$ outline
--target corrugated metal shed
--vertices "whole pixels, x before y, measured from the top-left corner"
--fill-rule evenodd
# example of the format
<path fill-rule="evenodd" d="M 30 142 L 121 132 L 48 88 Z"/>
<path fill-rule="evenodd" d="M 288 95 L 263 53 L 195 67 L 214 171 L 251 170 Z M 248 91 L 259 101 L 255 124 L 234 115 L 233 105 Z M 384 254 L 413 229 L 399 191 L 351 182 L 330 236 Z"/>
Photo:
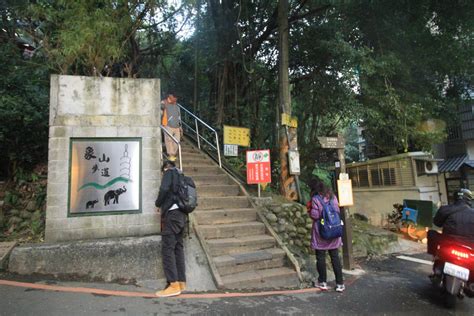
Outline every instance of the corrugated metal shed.
<path fill-rule="evenodd" d="M 464 165 L 465 165 L 471 168 L 474 168 L 474 161 L 472 160 L 468 160 L 468 158 L 467 154 L 460 156 L 446 159 L 439 164 L 438 166 L 438 170 L 440 173 L 449 172 L 453 172 L 457 171 Z"/>

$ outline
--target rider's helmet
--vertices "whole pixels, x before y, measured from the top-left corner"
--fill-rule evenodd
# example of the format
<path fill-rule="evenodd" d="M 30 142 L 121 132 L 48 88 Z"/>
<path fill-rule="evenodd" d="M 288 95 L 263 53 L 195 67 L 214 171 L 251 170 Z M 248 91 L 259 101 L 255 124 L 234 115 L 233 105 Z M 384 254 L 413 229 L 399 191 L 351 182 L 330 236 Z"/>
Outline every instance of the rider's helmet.
<path fill-rule="evenodd" d="M 462 190 L 461 188 L 457 194 L 458 200 L 462 200 L 471 205 L 471 202 L 473 198 L 473 193 L 468 189 L 462 188 Z"/>

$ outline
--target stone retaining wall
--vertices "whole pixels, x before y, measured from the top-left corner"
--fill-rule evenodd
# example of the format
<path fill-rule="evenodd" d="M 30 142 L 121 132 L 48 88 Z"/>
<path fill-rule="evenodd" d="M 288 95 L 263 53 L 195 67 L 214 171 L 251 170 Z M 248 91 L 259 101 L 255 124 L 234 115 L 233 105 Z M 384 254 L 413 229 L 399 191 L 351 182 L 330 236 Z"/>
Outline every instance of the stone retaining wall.
<path fill-rule="evenodd" d="M 302 272 L 303 278 L 308 282 L 313 281 L 316 274 L 316 268 L 315 254 L 310 245 L 312 225 L 313 221 L 309 216 L 305 206 L 298 203 L 282 202 L 277 202 L 278 199 L 266 198 L 254 198 L 254 203 L 259 206 L 262 213 L 275 231 L 279 236 L 298 261 Z M 372 255 L 380 255 L 385 254 L 397 244 L 398 238 L 396 234 L 371 225 L 368 223 L 358 220 L 352 218 L 353 234 L 353 249 L 354 257 L 358 258 L 365 257 Z M 327 271 L 331 274 L 328 278 L 332 278 L 332 271 Z M 329 263 L 327 268 L 332 269 Z M 340 255 L 342 261 L 342 249 Z"/>
<path fill-rule="evenodd" d="M 306 254 L 312 252 L 310 248 L 311 232 L 313 220 L 307 215 L 306 207 L 297 203 L 285 203 L 277 205 L 267 205 L 263 210 L 263 214 L 273 228 L 279 235 L 284 243 L 293 248 L 297 248 L 301 253 Z"/>

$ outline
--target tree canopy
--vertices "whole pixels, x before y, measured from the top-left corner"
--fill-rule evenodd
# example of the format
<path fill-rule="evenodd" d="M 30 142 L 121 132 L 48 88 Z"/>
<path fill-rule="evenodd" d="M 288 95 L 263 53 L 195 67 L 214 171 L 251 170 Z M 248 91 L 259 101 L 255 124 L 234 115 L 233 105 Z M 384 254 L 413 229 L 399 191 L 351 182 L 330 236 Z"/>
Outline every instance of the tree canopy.
<path fill-rule="evenodd" d="M 278 143 L 278 69 L 277 2 L 269 0 L 195 0 L 169 1 L 161 0 L 109 1 L 23 0 L 2 2 L 2 27 L 0 39 L 2 53 L 2 68 L 8 77 L 1 80 L 0 119 L 10 122 L 0 133 L 3 149 L 14 157 L 26 156 L 17 151 L 12 132 L 23 133 L 18 128 L 47 118 L 47 73 L 55 73 L 98 76 L 161 77 L 165 89 L 177 91 L 181 102 L 220 129 L 223 123 L 251 128 L 252 148 L 276 148 Z M 465 0 L 375 1 L 322 1 L 290 0 L 288 13 L 290 70 L 292 114 L 298 117 L 298 141 L 303 165 L 311 170 L 314 166 L 314 152 L 319 147 L 316 137 L 340 134 L 349 126 L 361 125 L 382 154 L 388 154 L 410 150 L 429 149 L 434 142 L 442 142 L 445 136 L 443 124 L 456 125 L 456 108 L 468 99 L 473 90 L 473 69 L 474 2 Z M 32 58 L 23 57 L 20 42 L 34 46 Z M 46 125 L 44 121 L 35 128 L 46 136 Z M 42 115 L 28 117 L 29 107 Z M 39 90 L 35 97 L 30 95 L 32 89 Z"/>

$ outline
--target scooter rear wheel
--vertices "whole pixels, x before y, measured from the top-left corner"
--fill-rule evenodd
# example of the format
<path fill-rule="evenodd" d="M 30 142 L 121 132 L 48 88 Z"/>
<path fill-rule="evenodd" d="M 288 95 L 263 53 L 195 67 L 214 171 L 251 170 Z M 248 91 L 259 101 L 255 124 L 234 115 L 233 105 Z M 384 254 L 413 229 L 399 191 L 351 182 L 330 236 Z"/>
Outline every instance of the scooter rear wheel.
<path fill-rule="evenodd" d="M 446 292 L 444 293 L 445 305 L 448 308 L 454 308 L 456 305 L 457 299 L 457 295 L 454 295 L 450 293 Z"/>

